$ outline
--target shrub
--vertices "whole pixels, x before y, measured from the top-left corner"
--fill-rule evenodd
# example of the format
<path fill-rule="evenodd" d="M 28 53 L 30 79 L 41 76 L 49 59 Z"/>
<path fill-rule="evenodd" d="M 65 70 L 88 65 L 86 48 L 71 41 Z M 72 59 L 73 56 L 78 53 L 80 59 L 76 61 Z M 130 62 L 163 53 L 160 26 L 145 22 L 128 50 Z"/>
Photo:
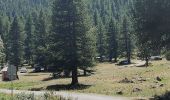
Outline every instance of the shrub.
<path fill-rule="evenodd" d="M 166 56 L 165 54 L 166 59 L 170 61 L 170 51 L 167 51 Z"/>
<path fill-rule="evenodd" d="M 65 97 L 55 95 L 55 93 L 51 92 L 47 93 L 46 93 L 43 95 L 38 96 L 33 94 L 29 94 L 23 93 L 17 94 L 12 97 L 10 96 L 12 95 L 4 94 L 0 94 L 0 100 L 75 100 L 73 98 L 69 97 L 65 98 Z"/>
<path fill-rule="evenodd" d="M 15 96 L 15 100 L 34 100 L 34 94 L 30 94 L 20 93 L 22 94 L 18 94 Z"/>
<path fill-rule="evenodd" d="M 167 91 L 166 93 L 159 96 L 160 95 L 155 95 L 153 99 L 149 99 L 152 100 L 170 100 L 170 92 Z"/>

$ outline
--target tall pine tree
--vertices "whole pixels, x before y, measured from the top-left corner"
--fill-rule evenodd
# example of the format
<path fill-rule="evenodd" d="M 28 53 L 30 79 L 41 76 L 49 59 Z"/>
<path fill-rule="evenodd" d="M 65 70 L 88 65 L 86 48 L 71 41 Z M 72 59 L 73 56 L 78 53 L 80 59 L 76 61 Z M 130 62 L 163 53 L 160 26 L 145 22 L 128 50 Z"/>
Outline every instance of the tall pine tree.
<path fill-rule="evenodd" d="M 123 28 L 124 40 L 125 44 L 126 54 L 128 64 L 132 63 L 131 62 L 131 43 L 129 30 L 128 26 L 128 22 L 126 17 L 124 17 L 123 24 Z"/>
<path fill-rule="evenodd" d="M 102 62 L 106 56 L 106 51 L 107 53 L 106 46 L 107 48 L 106 44 L 107 46 L 106 38 L 106 34 L 105 27 L 101 21 L 100 21 L 97 27 L 98 31 L 97 32 L 97 48 L 98 54 L 100 58 L 100 62 Z"/>
<path fill-rule="evenodd" d="M 44 13 L 41 11 L 39 15 L 38 19 L 36 19 L 35 26 L 34 41 L 34 63 L 37 64 L 42 65 L 40 66 L 46 67 L 46 39 L 47 33 L 46 28 L 47 30 L 45 19 Z"/>
<path fill-rule="evenodd" d="M 19 18 L 15 17 L 11 25 L 9 35 L 8 42 L 9 56 L 9 60 L 8 58 L 9 63 L 17 67 L 17 72 L 18 70 L 19 65 L 21 65 L 22 52 L 21 54 L 22 48 L 21 33 L 20 26 L 18 20 L 18 19 Z"/>
<path fill-rule="evenodd" d="M 25 31 L 26 37 L 24 43 L 25 41 L 24 48 L 24 57 L 28 64 L 31 64 L 33 60 L 33 24 L 31 16 L 29 16 L 26 21 L 25 27 Z"/>
<path fill-rule="evenodd" d="M 78 67 L 85 66 L 90 66 L 93 64 L 94 50 L 95 52 L 94 47 L 95 46 L 92 38 L 91 37 L 93 33 L 91 33 L 90 28 L 91 27 L 85 6 L 83 0 L 55 0 L 53 9 L 52 24 L 52 32 L 50 36 L 50 50 L 53 57 L 54 62 L 58 62 L 57 65 L 58 66 L 71 69 L 72 73 L 72 85 L 74 85 L 78 84 L 78 70 L 77 72 Z"/>
<path fill-rule="evenodd" d="M 117 51 L 118 47 L 117 38 L 117 30 L 116 26 L 115 22 L 116 24 L 115 20 L 111 19 L 111 21 L 110 21 L 108 30 L 107 34 L 107 38 L 108 44 L 107 42 L 108 46 L 108 50 L 109 58 L 110 63 L 114 57 L 116 59 L 113 61 L 117 62 L 117 55 L 118 55 Z"/>

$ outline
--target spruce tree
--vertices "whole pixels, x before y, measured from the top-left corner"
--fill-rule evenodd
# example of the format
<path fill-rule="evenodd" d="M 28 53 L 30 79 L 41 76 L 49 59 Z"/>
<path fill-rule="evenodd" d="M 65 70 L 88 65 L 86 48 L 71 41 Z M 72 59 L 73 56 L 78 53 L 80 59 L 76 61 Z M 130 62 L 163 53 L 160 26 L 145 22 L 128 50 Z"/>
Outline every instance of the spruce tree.
<path fill-rule="evenodd" d="M 4 27 L 1 16 L 0 19 L 0 64 L 3 65 L 1 64 L 5 63 L 5 56 L 6 58 L 4 50 L 4 45 L 3 41 L 1 37 L 3 36 L 4 31 Z"/>
<path fill-rule="evenodd" d="M 1 37 L 3 33 L 3 26 L 2 17 L 0 15 L 0 33 Z"/>
<path fill-rule="evenodd" d="M 42 65 L 40 66 L 46 67 L 46 39 L 47 33 L 46 28 L 47 30 L 45 19 L 44 13 L 41 11 L 39 15 L 38 19 L 36 19 L 35 24 L 34 41 L 34 52 L 33 50 L 34 54 L 34 63 L 37 64 Z"/>
<path fill-rule="evenodd" d="M 9 56 L 8 46 L 8 42 L 9 38 L 8 40 L 9 36 L 9 31 L 10 25 L 9 18 L 6 16 L 2 16 L 1 19 L 1 23 L 0 21 L 1 25 L 0 28 L 1 26 L 1 38 L 3 42 L 5 55 L 6 55 L 5 60 L 5 62 L 7 62 L 9 57 L 8 54 Z"/>
<path fill-rule="evenodd" d="M 155 20 L 154 14 L 156 14 L 155 12 L 153 15 L 153 13 L 155 9 L 151 9 L 153 6 L 150 4 L 154 4 L 155 1 L 149 0 L 137 0 L 135 3 L 135 12 L 133 18 L 134 16 L 135 21 L 135 25 L 136 35 L 135 33 L 137 40 L 137 44 L 139 51 L 140 54 L 143 59 L 145 59 L 146 63 L 146 66 L 148 66 L 149 58 L 151 55 L 152 47 L 152 43 L 156 33 L 159 32 L 158 28 L 154 28 L 159 24 L 155 24 L 157 23 L 157 20 Z M 156 46 L 158 46 L 157 44 Z"/>
<path fill-rule="evenodd" d="M 18 20 L 18 19 L 19 18 L 15 17 L 11 25 L 9 35 L 8 42 L 9 56 L 9 60 L 8 58 L 9 63 L 17 67 L 17 72 L 18 70 L 19 65 L 21 65 L 22 52 L 21 54 L 22 48 L 21 33 L 20 26 Z"/>
<path fill-rule="evenodd" d="M 117 38 L 117 31 L 116 24 L 115 20 L 111 19 L 110 21 L 108 30 L 107 35 L 107 41 L 108 47 L 109 61 L 112 62 L 112 59 L 115 58 L 114 62 L 117 62 L 117 54 L 118 56 L 117 51 L 118 47 Z"/>
<path fill-rule="evenodd" d="M 106 38 L 106 34 L 105 27 L 101 21 L 101 19 L 97 27 L 97 48 L 98 54 L 100 58 L 100 62 L 104 62 L 103 61 L 106 56 L 106 51 L 107 53 L 106 46 L 107 48 L 106 44 L 107 46 Z"/>
<path fill-rule="evenodd" d="M 123 24 L 123 30 L 124 38 L 126 53 L 127 61 L 130 65 L 131 61 L 131 41 L 130 43 L 131 39 L 130 41 L 130 35 L 128 26 L 128 22 L 126 17 L 124 17 Z"/>
<path fill-rule="evenodd" d="M 25 31 L 26 37 L 24 43 L 25 43 L 24 45 L 24 49 L 25 53 L 24 51 L 24 57 L 28 64 L 31 64 L 33 60 L 33 24 L 31 16 L 29 16 L 26 21 L 25 27 Z"/>
<path fill-rule="evenodd" d="M 85 7 L 83 0 L 55 0 L 53 9 L 52 24 L 52 32 L 50 36 L 50 51 L 53 57 L 54 63 L 56 63 L 58 67 L 59 66 L 65 69 L 71 69 L 72 73 L 72 83 L 70 84 L 74 85 L 78 84 L 78 70 L 77 72 L 78 67 L 85 66 L 92 66 L 93 62 L 94 54 L 94 47 L 95 47 L 92 36 L 93 33 L 90 32 L 90 29 L 91 25 L 89 21 Z"/>
<path fill-rule="evenodd" d="M 96 9 L 93 16 L 94 24 L 96 27 L 99 23 L 99 15 L 97 9 Z"/>
<path fill-rule="evenodd" d="M 2 67 L 5 62 L 5 58 L 6 56 L 4 51 L 5 49 L 4 48 L 4 44 L 2 39 L 1 38 L 0 36 L 0 63 Z"/>

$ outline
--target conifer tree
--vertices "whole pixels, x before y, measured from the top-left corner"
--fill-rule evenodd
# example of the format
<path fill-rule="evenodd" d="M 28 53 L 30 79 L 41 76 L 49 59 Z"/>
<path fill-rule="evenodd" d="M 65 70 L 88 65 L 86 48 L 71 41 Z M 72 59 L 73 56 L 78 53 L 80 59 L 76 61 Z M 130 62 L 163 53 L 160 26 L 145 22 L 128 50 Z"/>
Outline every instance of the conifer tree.
<path fill-rule="evenodd" d="M 24 57 L 28 64 L 31 64 L 33 60 L 33 24 L 31 16 L 29 16 L 26 21 L 25 27 L 25 31 L 26 37 L 24 43 L 25 41 L 24 48 L 24 52 L 25 50 L 24 55 L 26 57 Z"/>
<path fill-rule="evenodd" d="M 97 32 L 97 48 L 98 54 L 100 58 L 100 62 L 101 62 L 105 59 L 103 58 L 106 57 L 106 51 L 107 53 L 106 46 L 107 48 L 106 44 L 107 46 L 106 38 L 106 34 L 105 27 L 102 23 L 101 21 L 100 21 L 97 27 L 98 31 Z"/>
<path fill-rule="evenodd" d="M 4 44 L 2 39 L 1 38 L 0 36 L 0 63 L 2 66 L 5 62 L 5 58 L 6 56 L 4 50 Z"/>
<path fill-rule="evenodd" d="M 7 42 L 9 39 L 8 40 L 9 36 L 9 31 L 10 25 L 9 18 L 6 16 L 2 16 L 0 20 L 2 21 L 0 21 L 1 25 L 0 27 L 1 27 L 0 31 L 1 29 L 1 38 L 3 42 L 4 48 L 4 52 L 6 56 L 5 57 L 5 62 L 9 61 L 8 60 L 8 58 L 9 52 L 7 48 L 8 46 L 7 47 L 8 44 Z"/>
<path fill-rule="evenodd" d="M 93 16 L 94 21 L 94 25 L 97 26 L 99 23 L 99 15 L 97 9 L 96 9 Z"/>
<path fill-rule="evenodd" d="M 87 14 L 83 0 L 55 0 L 53 9 L 52 24 L 52 32 L 50 36 L 50 51 L 53 56 L 52 59 L 53 57 L 54 62 L 58 62 L 57 65 L 65 69 L 71 69 L 72 73 L 72 83 L 70 84 L 74 85 L 78 84 L 78 70 L 77 72 L 78 67 L 85 66 L 90 66 L 93 64 L 94 52 L 94 46 L 93 38 L 91 38 L 92 34 L 90 30 L 91 25 L 88 17 Z"/>
<path fill-rule="evenodd" d="M 140 52 L 139 52 L 142 58 L 144 58 L 146 62 L 146 66 L 148 66 L 149 58 L 151 55 L 152 48 L 151 50 L 152 43 L 152 39 L 154 39 L 154 37 L 153 33 L 156 34 L 158 30 L 156 29 L 158 28 L 152 28 L 156 26 L 159 24 L 155 24 L 156 21 L 157 23 L 157 21 L 153 15 L 154 9 L 150 9 L 152 8 L 151 4 L 154 4 L 155 1 L 149 0 L 137 0 L 135 3 L 135 12 L 133 18 L 134 16 L 135 22 L 135 26 L 137 42 L 137 45 Z M 154 14 L 156 14 L 155 12 Z M 154 24 L 154 26 L 152 25 Z"/>
<path fill-rule="evenodd" d="M 131 61 L 131 45 L 130 40 L 131 42 L 130 38 L 130 34 L 129 31 L 127 18 L 125 17 L 123 21 L 123 30 L 124 38 L 126 53 L 127 61 L 130 65 Z"/>
<path fill-rule="evenodd" d="M 17 72 L 18 70 L 18 68 L 21 63 L 22 53 L 21 54 L 22 48 L 21 33 L 20 26 L 18 20 L 18 19 L 19 18 L 15 17 L 11 25 L 9 35 L 8 42 L 9 56 L 9 60 L 8 58 L 9 63 L 17 67 Z"/>
<path fill-rule="evenodd" d="M 0 35 L 4 34 L 3 33 L 3 26 L 2 17 L 0 17 Z"/>
<path fill-rule="evenodd" d="M 5 56 L 6 58 L 5 54 L 4 49 L 5 51 L 4 47 L 4 45 L 3 41 L 1 37 L 3 36 L 4 30 L 4 26 L 2 21 L 2 17 L 0 17 L 0 64 L 3 65 L 1 64 L 5 63 Z"/>
<path fill-rule="evenodd" d="M 109 60 L 111 62 L 113 57 L 116 59 L 113 61 L 117 62 L 117 53 L 118 45 L 117 41 L 117 37 L 116 33 L 117 35 L 117 30 L 115 22 L 115 20 L 111 19 L 110 21 L 108 30 L 107 34 L 107 38 L 108 44 L 107 42 L 108 46 Z"/>
<path fill-rule="evenodd" d="M 42 65 L 40 66 L 46 67 L 46 39 L 47 33 L 46 28 L 47 30 L 45 19 L 45 17 L 42 11 L 41 11 L 39 15 L 38 19 L 36 19 L 35 25 L 34 40 L 34 63 L 37 64 Z"/>

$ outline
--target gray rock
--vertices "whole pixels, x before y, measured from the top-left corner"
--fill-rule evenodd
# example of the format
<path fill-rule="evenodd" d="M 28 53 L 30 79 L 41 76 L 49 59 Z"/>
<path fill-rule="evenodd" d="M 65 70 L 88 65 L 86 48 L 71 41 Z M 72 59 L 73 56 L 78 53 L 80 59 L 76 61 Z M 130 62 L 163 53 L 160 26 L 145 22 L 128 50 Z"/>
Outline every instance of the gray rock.
<path fill-rule="evenodd" d="M 139 92 L 143 90 L 139 88 L 134 88 L 132 92 Z"/>
<path fill-rule="evenodd" d="M 154 85 L 151 85 L 150 88 L 153 89 L 158 87 Z"/>
<path fill-rule="evenodd" d="M 140 77 L 136 80 L 141 81 L 145 81 L 147 80 L 141 77 Z"/>
<path fill-rule="evenodd" d="M 158 81 L 154 81 L 154 83 L 160 83 Z"/>
<path fill-rule="evenodd" d="M 161 84 L 158 86 L 163 87 L 164 87 L 164 84 Z"/>
<path fill-rule="evenodd" d="M 135 83 L 133 81 L 128 79 L 129 78 L 126 78 L 122 80 L 118 83 Z"/>
<path fill-rule="evenodd" d="M 116 92 L 116 94 L 121 95 L 123 95 L 123 91 L 121 90 L 120 90 Z"/>
<path fill-rule="evenodd" d="M 162 81 L 162 80 L 158 75 L 156 78 L 157 81 Z"/>

